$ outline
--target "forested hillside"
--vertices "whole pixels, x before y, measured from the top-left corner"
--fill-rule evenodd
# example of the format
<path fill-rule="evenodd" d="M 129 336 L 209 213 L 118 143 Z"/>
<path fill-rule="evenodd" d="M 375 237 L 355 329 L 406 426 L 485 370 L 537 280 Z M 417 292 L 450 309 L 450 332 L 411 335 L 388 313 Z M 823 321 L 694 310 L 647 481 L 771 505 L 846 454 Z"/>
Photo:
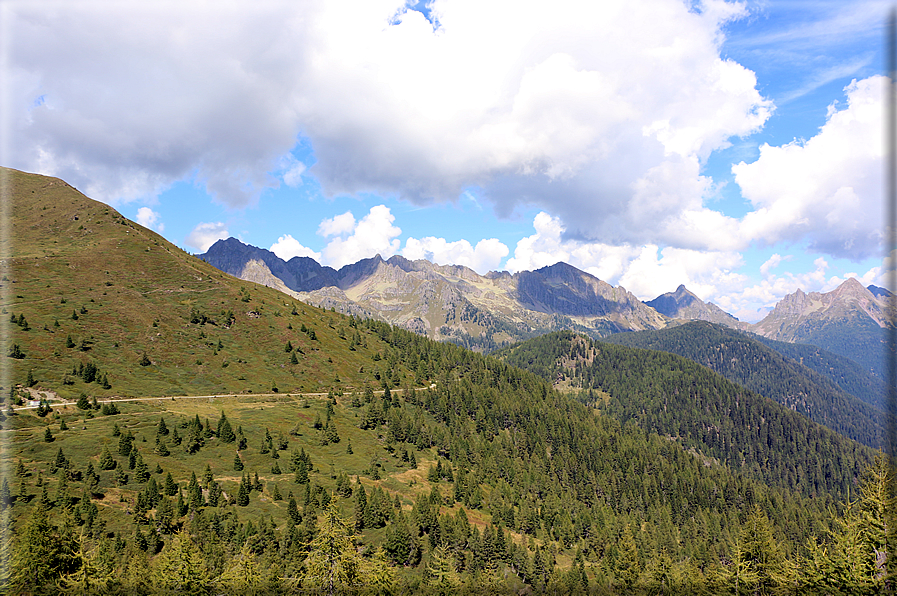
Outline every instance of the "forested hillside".
<path fill-rule="evenodd" d="M 662 330 L 620 334 L 604 339 L 609 343 L 668 352 L 687 358 L 710 369 L 749 390 L 769 398 L 847 437 L 876 448 L 881 446 L 886 432 L 885 416 L 883 412 L 846 392 L 828 378 L 794 360 L 784 356 L 755 338 L 725 327 L 702 321 L 695 321 L 679 326 Z"/>
<path fill-rule="evenodd" d="M 772 484 L 813 495 L 831 492 L 845 497 L 855 479 L 872 458 L 872 451 L 766 398 L 743 388 L 695 362 L 670 353 L 599 343 L 568 332 L 559 332 L 534 339 L 501 352 L 500 356 L 509 363 L 532 371 L 547 379 L 564 381 L 581 390 L 585 401 L 626 424 L 631 422 L 680 443 L 687 448 Z"/>
<path fill-rule="evenodd" d="M 868 404 L 881 409 L 885 409 L 886 386 L 880 377 L 848 358 L 809 344 L 793 343 L 777 341 L 759 336 L 750 336 L 786 357 L 794 360 L 824 376 L 846 391 Z"/>

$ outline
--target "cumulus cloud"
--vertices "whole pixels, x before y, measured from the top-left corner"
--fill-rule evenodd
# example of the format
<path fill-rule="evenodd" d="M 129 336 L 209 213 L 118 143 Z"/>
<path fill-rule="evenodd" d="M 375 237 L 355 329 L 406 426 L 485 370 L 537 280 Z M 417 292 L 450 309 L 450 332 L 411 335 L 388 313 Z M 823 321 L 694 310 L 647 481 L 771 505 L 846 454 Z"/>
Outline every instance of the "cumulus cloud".
<path fill-rule="evenodd" d="M 345 213 L 323 220 L 319 226 L 317 233 L 322 236 L 326 237 L 338 235 L 349 234 L 355 229 L 356 221 L 352 213 L 348 211 Z"/>
<path fill-rule="evenodd" d="M 381 192 L 420 202 L 455 199 L 467 188 L 478 186 L 502 214 L 523 203 L 541 205 L 563 219 L 570 237 L 618 243 L 652 242 L 687 247 L 726 248 L 728 234 L 703 234 L 731 223 L 703 205 L 709 182 L 699 175 L 702 162 L 732 137 L 757 131 L 767 119 L 773 106 L 758 93 L 754 73 L 720 55 L 724 24 L 745 14 L 744 4 L 721 1 L 634 0 L 625 4 L 564 0 L 549 5 L 533 0 L 434 0 L 429 6 L 438 28 L 401 0 L 236 3 L 223 7 L 205 2 L 124 4 L 111 3 L 13 4 L 7 7 L 14 89 L 16 166 L 62 176 L 92 196 L 112 202 L 155 194 L 178 179 L 196 179 L 220 202 L 235 208 L 252 204 L 267 187 L 298 184 L 309 173 L 317 177 L 326 193 Z M 293 148 L 299 134 L 309 137 L 317 162 L 306 172 L 298 162 L 285 169 L 280 160 Z"/>
<path fill-rule="evenodd" d="M 421 239 L 409 238 L 401 252 L 404 257 L 411 259 L 425 259 L 432 262 L 443 265 L 453 264 L 466 266 L 481 274 L 497 269 L 502 259 L 510 253 L 508 247 L 497 239 L 493 238 L 480 240 L 474 248 L 467 240 L 450 242 L 442 238 L 426 237 Z"/>
<path fill-rule="evenodd" d="M 270 248 L 271 251 L 283 260 L 287 261 L 295 257 L 309 257 L 319 262 L 321 259 L 321 254 L 313 251 L 313 250 L 304 246 L 289 234 L 280 237 Z"/>
<path fill-rule="evenodd" d="M 758 283 L 743 289 L 733 300 L 741 304 L 759 306 L 760 312 L 769 310 L 786 295 L 800 289 L 806 292 L 817 291 L 827 291 L 834 288 L 828 284 L 826 275 L 829 268 L 829 264 L 824 257 L 819 257 L 813 261 L 814 268 L 810 271 L 801 273 L 786 272 L 780 275 L 767 274 L 765 278 Z"/>
<path fill-rule="evenodd" d="M 882 137 L 883 91 L 885 77 L 876 76 L 852 83 L 846 88 L 847 105 L 832 104 L 827 121 L 818 134 L 805 142 L 797 141 L 778 147 L 762 145 L 759 159 L 750 164 L 742 162 L 732 168 L 743 195 L 752 203 L 754 210 L 746 215 L 741 225 L 741 234 L 746 238 L 761 240 L 771 244 L 781 241 L 807 241 L 811 250 L 834 256 L 858 260 L 879 254 L 881 237 L 880 222 L 884 141 Z"/>
<path fill-rule="evenodd" d="M 147 228 L 153 229 L 161 233 L 164 231 L 164 223 L 160 222 L 161 217 L 159 213 L 154 212 L 150 207 L 142 207 L 138 209 L 136 219 L 139 224 Z"/>
<path fill-rule="evenodd" d="M 230 237 L 226 224 L 221 222 L 206 222 L 204 223 L 199 223 L 188 235 L 185 239 L 185 244 L 196 249 L 200 252 L 206 252 L 217 240 L 226 239 Z"/>
<path fill-rule="evenodd" d="M 401 229 L 392 225 L 395 219 L 389 208 L 384 205 L 379 205 L 371 208 L 368 214 L 356 223 L 350 212 L 324 221 L 319 228 L 319 234 L 326 236 L 337 236 L 330 240 L 321 253 L 323 264 L 338 268 L 378 254 L 385 260 L 397 253 L 401 243 L 397 237 L 401 234 Z"/>
<path fill-rule="evenodd" d="M 511 271 L 532 270 L 562 261 L 584 270 L 613 285 L 621 285 L 643 300 L 650 300 L 683 284 L 704 300 L 718 299 L 742 286 L 747 277 L 738 272 L 743 263 L 739 253 L 724 251 L 701 251 L 668 247 L 661 248 L 654 244 L 640 246 L 630 245 L 614 245 L 592 242 L 584 242 L 564 237 L 564 227 L 560 219 L 541 212 L 534 219 L 535 234 L 520 240 L 515 249 L 514 256 L 506 262 L 506 268 Z"/>

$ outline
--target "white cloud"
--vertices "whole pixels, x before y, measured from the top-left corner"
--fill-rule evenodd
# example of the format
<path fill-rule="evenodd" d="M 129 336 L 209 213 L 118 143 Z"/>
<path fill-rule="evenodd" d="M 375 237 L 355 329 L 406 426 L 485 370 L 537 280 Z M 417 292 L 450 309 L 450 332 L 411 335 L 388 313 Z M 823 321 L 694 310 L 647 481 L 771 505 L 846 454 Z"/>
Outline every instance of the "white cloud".
<path fill-rule="evenodd" d="M 160 233 L 164 231 L 164 224 L 160 220 L 161 216 L 148 207 L 142 207 L 137 210 L 136 220 L 139 224 L 147 228 L 153 229 Z"/>
<path fill-rule="evenodd" d="M 207 3 L 54 3 L 15 3 L 6 7 L 14 75 L 15 166 L 61 176 L 100 200 L 117 201 L 155 194 L 180 179 L 196 179 L 220 202 L 236 208 L 252 204 L 267 187 L 298 184 L 306 173 L 298 163 L 286 169 L 279 165 L 300 134 L 309 137 L 317 163 L 309 169 L 328 194 L 371 192 L 394 194 L 414 201 L 455 200 L 467 188 L 478 186 L 502 214 L 521 204 L 539 204 L 563 219 L 572 237 L 618 243 L 727 247 L 728 235 L 704 233 L 731 223 L 703 206 L 707 182 L 700 175 L 700 164 L 731 137 L 748 134 L 763 126 L 773 106 L 757 92 L 755 74 L 720 55 L 723 24 L 746 13 L 743 3 L 634 0 L 625 4 L 574 0 L 546 4 L 532 0 L 435 0 L 428 5 L 440 24 L 437 30 L 420 13 L 406 10 L 404 0 L 309 0 L 302 2 L 231 3 L 224 7 Z"/>
<path fill-rule="evenodd" d="M 323 220 L 319 226 L 317 233 L 324 237 L 343 235 L 350 233 L 354 230 L 356 223 L 355 219 L 352 213 L 348 211 L 345 213 Z"/>
<path fill-rule="evenodd" d="M 400 243 L 397 238 L 401 233 L 401 229 L 392 225 L 395 218 L 388 207 L 380 205 L 371 208 L 369 212 L 351 228 L 347 228 L 345 224 L 349 219 L 345 217 L 348 213 L 322 222 L 319 233 L 323 230 L 325 236 L 339 235 L 328 242 L 321 254 L 324 264 L 338 268 L 378 254 L 385 260 L 398 252 Z M 353 216 L 350 221 L 355 221 Z"/>
<path fill-rule="evenodd" d="M 305 164 L 295 159 L 291 154 L 287 154 L 281 161 L 282 178 L 285 184 L 293 188 L 299 187 L 303 184 L 302 175 L 306 169 Z"/>
<path fill-rule="evenodd" d="M 185 239 L 185 244 L 197 249 L 202 253 L 206 252 L 217 240 L 226 239 L 230 236 L 225 223 L 219 222 L 204 222 L 197 225 L 188 235 Z"/>
<path fill-rule="evenodd" d="M 742 312 L 739 316 L 752 321 L 758 320 L 767 314 L 783 297 L 800 289 L 805 292 L 820 291 L 829 291 L 838 285 L 827 278 L 829 264 L 823 257 L 819 257 L 813 261 L 814 268 L 810 271 L 802 273 L 786 272 L 780 275 L 769 274 L 767 269 L 764 279 L 754 285 L 745 287 L 739 292 L 733 292 L 724 303 L 733 307 L 733 313 Z"/>
<path fill-rule="evenodd" d="M 761 265 L 759 270 L 761 274 L 765 276 L 768 275 L 769 271 L 778 267 L 781 262 L 791 260 L 792 255 L 787 255 L 783 257 L 777 253 L 774 253 L 770 258 Z"/>
<path fill-rule="evenodd" d="M 704 300 L 719 299 L 743 285 L 747 277 L 737 272 L 742 265 L 742 258 L 738 253 L 725 251 L 701 251 L 670 247 L 660 248 L 653 244 L 641 246 L 627 245 L 613 245 L 564 239 L 564 228 L 560 220 L 542 212 L 535 217 L 534 222 L 536 233 L 519 241 L 513 257 L 507 261 L 506 268 L 510 271 L 532 270 L 562 261 L 584 270 L 613 285 L 621 285 L 643 300 L 650 300 L 683 284 Z"/>
<path fill-rule="evenodd" d="M 304 246 L 288 234 L 278 238 L 278 239 L 270 248 L 271 251 L 283 260 L 287 261 L 295 257 L 309 257 L 319 262 L 321 259 L 321 254 L 315 252 L 311 249 Z"/>
<path fill-rule="evenodd" d="M 741 225 L 741 233 L 744 238 L 761 240 L 771 244 L 781 241 L 808 241 L 810 250 L 857 260 L 878 254 L 881 237 L 880 222 L 884 141 L 882 137 L 883 91 L 884 77 L 876 76 L 860 81 L 855 81 L 846 88 L 847 106 L 842 108 L 836 104 L 830 107 L 828 120 L 817 135 L 805 142 L 796 141 L 780 147 L 761 146 L 759 158 L 751 164 L 741 163 L 732 168 L 743 195 L 753 204 L 754 210 L 746 215 Z"/>
<path fill-rule="evenodd" d="M 421 239 L 409 238 L 401 252 L 404 257 L 411 259 L 424 259 L 442 265 L 452 264 L 466 266 L 481 274 L 497 269 L 502 259 L 510 253 L 508 247 L 495 238 L 480 240 L 474 248 L 467 240 L 449 242 L 443 238 L 427 237 Z"/>

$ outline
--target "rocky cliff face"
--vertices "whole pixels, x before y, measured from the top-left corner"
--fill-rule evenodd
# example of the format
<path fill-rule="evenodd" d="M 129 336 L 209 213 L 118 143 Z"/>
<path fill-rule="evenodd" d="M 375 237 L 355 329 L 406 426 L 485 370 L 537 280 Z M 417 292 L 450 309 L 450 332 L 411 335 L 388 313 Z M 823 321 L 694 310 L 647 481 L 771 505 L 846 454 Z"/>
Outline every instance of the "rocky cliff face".
<path fill-rule="evenodd" d="M 784 341 L 797 341 L 810 329 L 817 330 L 834 323 L 870 322 L 883 329 L 888 323 L 887 304 L 884 297 L 879 298 L 854 278 L 849 278 L 835 289 L 827 293 L 812 292 L 808 294 L 799 289 L 795 292 L 784 297 L 764 319 L 752 327 L 752 331 L 762 336 Z"/>

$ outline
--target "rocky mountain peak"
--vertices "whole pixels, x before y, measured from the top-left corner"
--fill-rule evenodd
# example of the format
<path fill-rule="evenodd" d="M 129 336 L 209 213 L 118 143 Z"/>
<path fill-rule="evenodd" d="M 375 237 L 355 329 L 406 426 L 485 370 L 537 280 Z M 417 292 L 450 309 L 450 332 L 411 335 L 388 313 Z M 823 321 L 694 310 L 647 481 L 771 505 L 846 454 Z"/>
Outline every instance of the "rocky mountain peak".
<path fill-rule="evenodd" d="M 696 295 L 687 289 L 684 284 L 680 284 L 675 291 L 664 294 L 644 304 L 653 308 L 662 314 L 675 319 L 700 320 L 712 322 L 735 328 L 743 328 L 745 325 L 712 303 L 705 303 Z"/>

